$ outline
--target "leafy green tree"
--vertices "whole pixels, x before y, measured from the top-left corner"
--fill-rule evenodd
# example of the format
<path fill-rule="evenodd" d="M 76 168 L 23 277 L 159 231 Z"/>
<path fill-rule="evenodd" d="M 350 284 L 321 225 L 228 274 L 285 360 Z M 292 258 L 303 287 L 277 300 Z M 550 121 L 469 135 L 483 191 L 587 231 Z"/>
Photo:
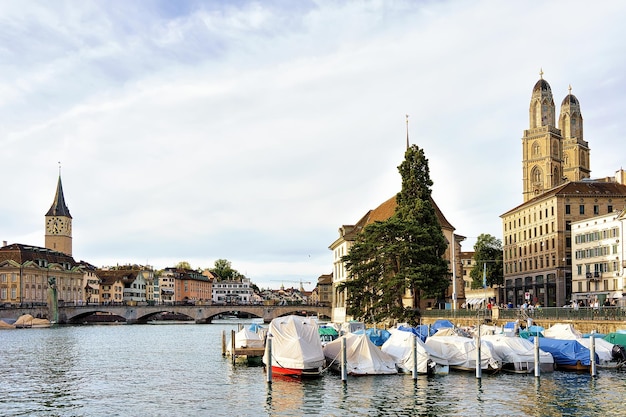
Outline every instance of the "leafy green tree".
<path fill-rule="evenodd" d="M 177 269 L 191 270 L 192 269 L 189 263 L 190 262 L 184 261 L 180 261 L 176 266 Z"/>
<path fill-rule="evenodd" d="M 419 314 L 419 302 L 422 297 L 440 297 L 450 284 L 447 260 L 443 258 L 447 245 L 432 202 L 430 188 L 432 184 L 429 174 L 428 162 L 422 149 L 413 144 L 405 153 L 405 160 L 398 168 L 402 178 L 402 191 L 396 195 L 396 211 L 389 219 L 369 224 L 357 237 L 348 255 L 343 258 L 351 278 L 339 289 L 346 291 L 348 314 L 365 321 L 375 321 L 396 320 L 414 322 Z"/>
<path fill-rule="evenodd" d="M 215 275 L 219 281 L 226 280 L 235 280 L 243 278 L 244 276 L 234 269 L 233 270 L 231 262 L 225 259 L 217 259 L 214 264 L 214 268 L 208 270 Z"/>
<path fill-rule="evenodd" d="M 472 280 L 471 288 L 476 289 L 483 287 L 483 274 L 485 277 L 486 285 L 490 287 L 494 285 L 501 285 L 504 283 L 503 274 L 503 250 L 501 240 L 489 234 L 482 234 L 478 237 L 474 247 L 474 258 L 475 264 L 470 272 L 470 276 Z"/>

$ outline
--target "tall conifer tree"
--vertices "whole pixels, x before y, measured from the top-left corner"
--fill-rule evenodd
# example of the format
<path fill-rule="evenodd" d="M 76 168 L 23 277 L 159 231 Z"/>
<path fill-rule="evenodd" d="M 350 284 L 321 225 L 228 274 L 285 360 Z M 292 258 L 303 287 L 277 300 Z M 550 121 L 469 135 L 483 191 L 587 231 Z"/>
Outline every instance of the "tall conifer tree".
<path fill-rule="evenodd" d="M 422 149 L 413 144 L 406 151 L 404 161 L 398 168 L 402 178 L 402 191 L 396 195 L 397 206 L 394 214 L 389 219 L 369 224 L 357 238 L 349 253 L 344 258 L 350 277 L 342 289 L 347 291 L 348 314 L 365 321 L 415 321 L 421 297 L 438 297 L 448 288 L 450 281 L 447 261 L 443 258 L 447 245 L 432 202 L 430 188 L 432 184 L 429 173 L 428 162 Z"/>

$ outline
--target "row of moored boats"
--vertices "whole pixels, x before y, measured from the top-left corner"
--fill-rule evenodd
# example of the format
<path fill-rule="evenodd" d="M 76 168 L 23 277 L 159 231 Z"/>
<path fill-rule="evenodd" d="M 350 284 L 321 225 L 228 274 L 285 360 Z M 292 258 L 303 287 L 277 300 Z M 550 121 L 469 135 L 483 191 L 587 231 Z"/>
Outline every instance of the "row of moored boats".
<path fill-rule="evenodd" d="M 516 323 L 507 323 L 505 327 L 481 326 L 474 328 L 460 328 L 444 319 L 429 326 L 400 326 L 390 329 L 365 329 L 363 323 L 319 324 L 316 318 L 293 316 L 275 318 L 266 329 L 257 325 L 242 329 L 234 335 L 236 348 L 265 349 L 262 361 L 265 366 L 270 366 L 273 374 L 299 377 L 318 376 L 327 370 L 341 372 L 343 366 L 347 375 L 373 375 L 407 373 L 429 374 L 447 374 L 450 370 L 475 371 L 480 357 L 480 372 L 493 373 L 501 371 L 520 373 L 535 373 L 535 357 L 539 358 L 539 372 L 559 370 L 590 371 L 593 351 L 596 367 L 619 369 L 626 365 L 626 331 L 602 335 L 585 336 L 568 324 L 557 324 L 546 330 L 536 325 L 519 331 Z M 538 338 L 538 350 L 533 341 Z M 480 355 L 476 354 L 480 345 Z M 271 337 L 271 344 L 266 341 Z"/>

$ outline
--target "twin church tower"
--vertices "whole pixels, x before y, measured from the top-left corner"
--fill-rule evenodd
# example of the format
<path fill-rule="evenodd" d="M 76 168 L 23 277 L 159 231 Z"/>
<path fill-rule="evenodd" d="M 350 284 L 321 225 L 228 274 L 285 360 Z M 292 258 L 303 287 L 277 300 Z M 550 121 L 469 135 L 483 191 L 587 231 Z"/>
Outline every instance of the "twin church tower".
<path fill-rule="evenodd" d="M 524 131 L 524 135 L 522 139 L 523 147 L 523 196 L 525 202 L 556 186 L 569 182 L 579 181 L 590 177 L 590 159 L 588 143 L 583 139 L 583 120 L 578 100 L 571 92 L 571 86 L 569 93 L 561 103 L 561 109 L 557 127 L 555 119 L 555 106 L 550 86 L 543 78 L 543 71 L 541 77 L 534 86 L 532 93 L 529 111 L 530 120 L 529 129 Z"/>

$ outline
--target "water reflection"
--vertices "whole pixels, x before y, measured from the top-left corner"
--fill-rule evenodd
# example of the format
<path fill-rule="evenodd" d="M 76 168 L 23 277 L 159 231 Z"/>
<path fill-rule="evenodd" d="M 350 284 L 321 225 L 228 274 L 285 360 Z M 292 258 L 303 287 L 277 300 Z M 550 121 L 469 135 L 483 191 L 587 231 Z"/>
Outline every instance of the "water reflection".
<path fill-rule="evenodd" d="M 208 416 L 367 416 L 387 415 L 408 416 L 498 416 L 613 416 L 622 415 L 620 406 L 626 393 L 626 372 L 601 371 L 596 379 L 585 374 L 549 373 L 537 378 L 532 375 L 485 375 L 478 380 L 473 373 L 454 373 L 444 376 L 428 377 L 421 375 L 414 381 L 410 375 L 351 377 L 344 384 L 338 375 L 328 374 L 319 379 L 303 380 L 274 378 L 272 384 L 267 384 L 264 371 L 259 367 L 232 366 L 229 359 L 221 357 L 221 330 L 231 327 L 215 325 L 193 326 L 162 326 L 69 327 L 54 329 L 36 329 L 0 332 L 0 408 L 2 416 L 89 416 L 93 415 Z"/>

